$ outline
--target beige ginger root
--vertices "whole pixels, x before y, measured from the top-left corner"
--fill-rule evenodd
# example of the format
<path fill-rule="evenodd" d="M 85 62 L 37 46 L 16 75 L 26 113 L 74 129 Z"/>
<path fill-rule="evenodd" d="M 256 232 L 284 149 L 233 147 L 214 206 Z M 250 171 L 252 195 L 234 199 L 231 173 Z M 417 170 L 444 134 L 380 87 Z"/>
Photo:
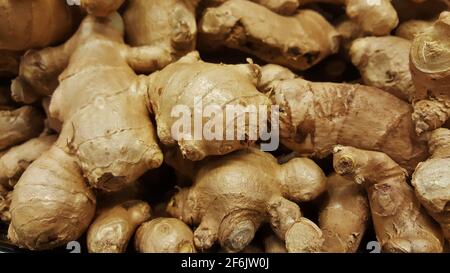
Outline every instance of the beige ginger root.
<path fill-rule="evenodd" d="M 352 43 L 350 50 L 351 61 L 360 71 L 364 84 L 379 88 L 405 101 L 411 101 L 415 95 L 415 90 L 409 67 L 409 53 L 411 46 L 411 41 L 399 37 L 391 36 L 383 37 L 371 37 L 359 38 Z"/>
<path fill-rule="evenodd" d="M 364 32 L 370 35 L 381 36 L 388 35 L 397 25 L 399 21 L 396 11 L 392 5 L 390 0 L 300 0 L 301 5 L 309 3 L 321 2 L 341 5 L 345 5 L 346 9 L 346 15 L 350 18 L 362 28 Z"/>
<path fill-rule="evenodd" d="M 181 219 L 188 224 L 198 226 L 194 233 L 194 240 L 197 250 L 208 250 L 217 240 L 227 252 L 238 252 L 244 249 L 252 240 L 257 230 L 262 223 L 270 222 L 272 228 L 278 236 L 286 242 L 286 247 L 289 252 L 314 252 L 319 250 L 322 244 L 322 234 L 319 228 L 312 222 L 302 216 L 300 209 L 295 202 L 312 200 L 325 191 L 325 177 L 321 169 L 312 161 L 306 158 L 296 158 L 280 166 L 273 156 L 254 148 L 235 152 L 219 158 L 212 158 L 198 164 L 193 176 L 193 187 L 181 189 L 172 199 L 168 206 L 168 212 L 173 216 Z"/>
<path fill-rule="evenodd" d="M 445 237 L 450 242 L 450 130 L 442 128 L 432 131 L 428 141 L 431 155 L 428 160 L 419 164 L 414 173 L 411 182 L 414 187 L 417 196 L 421 203 L 435 220 L 440 223 Z"/>
<path fill-rule="evenodd" d="M 109 191 L 119 190 L 133 183 L 147 170 L 158 167 L 162 162 L 162 154 L 156 142 L 156 137 L 145 102 L 145 89 L 140 85 L 139 80 L 132 68 L 138 71 L 155 69 L 159 65 L 151 61 L 158 58 L 160 52 L 151 47 L 130 48 L 123 43 L 123 24 L 119 14 L 113 14 L 105 18 L 86 17 L 75 35 L 60 47 L 44 49 L 44 52 L 35 52 L 59 57 L 50 60 L 61 67 L 62 63 L 69 64 L 63 73 L 59 77 L 60 83 L 52 98 L 50 109 L 51 115 L 63 122 L 63 127 L 58 139 L 49 151 L 45 153 L 30 165 L 22 176 L 14 190 L 11 206 L 11 221 L 9 236 L 17 245 L 31 249 L 47 249 L 63 245 L 69 241 L 76 240 L 86 230 L 94 215 L 95 209 L 95 198 L 86 182 L 93 187 Z"/>
<path fill-rule="evenodd" d="M 31 106 L 24 106 L 14 110 L 0 110 L 0 150 L 4 149 L 23 142 L 37 136 L 42 132 L 44 125 L 44 117 L 38 110 Z"/>
<path fill-rule="evenodd" d="M 197 52 L 192 52 L 174 63 L 169 65 L 162 70 L 154 73 L 148 77 L 148 91 L 151 107 L 156 119 L 159 140 L 166 146 L 174 146 L 178 145 L 184 157 L 193 161 L 198 161 L 209 155 L 223 155 L 249 146 L 257 140 L 243 136 L 240 140 L 236 135 L 231 140 L 225 135 L 230 132 L 237 132 L 238 120 L 238 115 L 227 115 L 225 107 L 231 105 L 245 107 L 249 106 L 262 107 L 268 107 L 270 103 L 266 96 L 258 92 L 256 88 L 260 75 L 260 70 L 259 66 L 252 64 L 228 65 L 207 63 L 200 60 Z M 198 125 L 194 116 L 200 104 L 204 110 L 209 106 L 217 108 L 222 111 L 223 133 L 218 130 L 219 137 L 209 140 L 201 136 L 196 138 L 195 132 L 199 127 L 201 134 L 207 127 L 209 119 L 200 117 L 202 124 Z M 258 135 L 259 126 L 251 126 L 250 120 L 245 120 L 243 125 L 247 135 Z M 173 108 L 178 105 L 184 106 L 183 111 L 191 111 L 189 115 L 183 112 L 182 125 L 177 127 L 180 123 L 180 118 L 172 114 Z M 181 129 L 189 126 L 189 132 Z M 196 98 L 201 100 L 196 103 Z"/>
<path fill-rule="evenodd" d="M 334 151 L 333 165 L 337 173 L 348 178 L 361 185 L 366 189 L 370 204 L 371 214 L 377 238 L 380 243 L 383 252 L 443 252 L 443 236 L 438 226 L 426 213 L 415 196 L 414 191 L 406 181 L 407 172 L 385 154 L 380 152 L 362 150 L 346 146 L 335 146 Z"/>
<path fill-rule="evenodd" d="M 199 24 L 200 40 L 205 46 L 213 48 L 221 45 L 243 51 L 255 55 L 261 59 L 270 63 L 279 64 L 297 70 L 304 70 L 309 68 L 331 54 L 337 52 L 339 43 L 338 34 L 332 26 L 317 12 L 310 10 L 302 10 L 293 16 L 281 16 L 258 4 L 242 0 L 229 0 L 220 6 L 206 9 Z"/>
<path fill-rule="evenodd" d="M 411 120 L 412 109 L 409 104 L 377 88 L 354 84 L 322 83 L 311 82 L 299 78 L 291 80 L 276 81 L 271 84 L 272 91 L 270 95 L 273 103 L 280 106 L 280 142 L 301 155 L 308 155 L 322 158 L 328 156 L 332 151 L 332 147 L 337 144 L 348 145 L 360 148 L 385 152 L 403 167 L 413 172 L 417 164 L 427 158 L 427 150 L 426 143 L 419 141 L 414 131 L 414 126 Z"/>
<path fill-rule="evenodd" d="M 353 253 L 357 251 L 366 229 L 370 212 L 367 198 L 363 188 L 352 181 L 334 173 L 327 178 L 327 197 L 320 210 L 319 215 L 319 225 L 324 235 L 324 242 L 322 250 L 325 252 L 342 253 Z"/>
<path fill-rule="evenodd" d="M 135 237 L 135 249 L 141 253 L 195 253 L 196 251 L 194 244 L 194 236 L 192 230 L 183 222 L 174 218 L 162 218 L 156 218 L 141 225 L 137 231 Z"/>
<path fill-rule="evenodd" d="M 433 22 L 432 21 L 418 20 L 411 20 L 404 22 L 399 25 L 395 32 L 395 35 L 402 38 L 412 41 L 417 35 L 423 32 L 428 28 L 432 26 Z"/>
<path fill-rule="evenodd" d="M 139 226 L 150 218 L 150 206 L 145 202 L 137 200 L 130 200 L 102 210 L 90 226 L 87 233 L 87 245 L 89 253 L 124 253 L 126 250 L 129 242 L 135 231 Z"/>
<path fill-rule="evenodd" d="M 271 10 L 279 14 L 286 15 L 291 15 L 295 13 L 296 12 L 299 5 L 300 0 L 249 0 L 251 1 L 266 7 Z M 221 4 L 230 0 L 209 0 L 215 4 Z"/>
<path fill-rule="evenodd" d="M 83 9 L 86 10 L 87 13 L 92 15 L 101 17 L 105 17 L 119 9 L 121 5 L 126 1 L 124 0 L 80 0 L 80 4 Z"/>
<path fill-rule="evenodd" d="M 167 60 L 174 61 L 189 52 L 195 50 L 197 35 L 197 28 L 195 15 L 195 11 L 199 0 L 130 0 L 124 14 L 124 19 L 128 44 L 135 46 L 142 46 L 147 45 L 157 47 L 164 52 Z"/>
<path fill-rule="evenodd" d="M 410 55 L 410 66 L 413 80 L 416 90 L 413 119 L 416 125 L 416 131 L 420 134 L 425 131 L 431 131 L 440 127 L 450 118 L 450 12 L 442 12 L 439 18 L 434 25 L 415 37 L 412 43 Z"/>
<path fill-rule="evenodd" d="M 79 22 L 77 9 L 67 5 L 66 1 L 44 0 L 23 1 L 11 0 L 5 0 L 0 2 L 0 49 L 5 50 L 21 51 L 33 48 L 39 48 L 60 42 L 68 38 L 75 29 Z"/>

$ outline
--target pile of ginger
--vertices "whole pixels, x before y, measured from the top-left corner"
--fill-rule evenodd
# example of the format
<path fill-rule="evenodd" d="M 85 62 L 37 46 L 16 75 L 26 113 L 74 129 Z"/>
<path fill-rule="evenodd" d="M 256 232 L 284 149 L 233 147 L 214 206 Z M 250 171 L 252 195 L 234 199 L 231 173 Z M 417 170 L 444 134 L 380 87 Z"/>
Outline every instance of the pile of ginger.
<path fill-rule="evenodd" d="M 0 243 L 21 251 L 66 250 L 67 244 L 79 243 L 83 251 L 93 253 L 117 253 L 132 252 L 153 253 L 238 252 L 281 253 L 368 252 L 367 245 L 379 244 L 382 252 L 433 253 L 448 252 L 450 240 L 450 2 L 442 0 L 82 0 L 77 5 L 53 0 L 6 0 L 0 3 Z M 261 110 L 255 119 L 226 112 L 229 106 Z M 196 116 L 199 104 L 203 107 L 200 118 Z M 203 128 L 197 136 L 196 126 Z"/>

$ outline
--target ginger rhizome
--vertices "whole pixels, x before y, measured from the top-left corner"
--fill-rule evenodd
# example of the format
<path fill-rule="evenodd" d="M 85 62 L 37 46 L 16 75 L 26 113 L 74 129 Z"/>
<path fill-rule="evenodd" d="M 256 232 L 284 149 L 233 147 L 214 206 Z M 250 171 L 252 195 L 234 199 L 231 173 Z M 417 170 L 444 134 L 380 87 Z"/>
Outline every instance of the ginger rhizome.
<path fill-rule="evenodd" d="M 88 185 L 108 191 L 118 190 L 131 184 L 147 170 L 158 167 L 162 162 L 162 154 L 156 141 L 156 135 L 152 125 L 146 103 L 146 93 L 134 71 L 146 71 L 158 68 L 158 63 L 151 62 L 158 56 L 153 47 L 129 47 L 123 43 L 123 24 L 119 14 L 113 14 L 105 18 L 86 17 L 75 35 L 61 46 L 32 53 L 39 58 L 49 60 L 57 67 L 66 69 L 59 77 L 59 86 L 53 95 L 50 107 L 51 116 L 63 121 L 63 127 L 56 143 L 29 166 L 15 187 L 11 205 L 11 223 L 8 235 L 15 244 L 32 249 L 47 249 L 56 247 L 77 239 L 86 230 L 94 215 L 96 199 Z M 40 71 L 43 76 L 54 69 Z"/>
<path fill-rule="evenodd" d="M 449 206 L 450 202 L 450 130 L 442 128 L 432 131 L 428 140 L 431 156 L 428 160 L 419 164 L 413 175 L 411 183 L 414 187 L 417 196 L 421 203 L 427 210 L 430 215 L 441 225 L 445 238 L 450 242 L 450 210 Z"/>
<path fill-rule="evenodd" d="M 199 24 L 200 42 L 209 48 L 215 48 L 223 46 L 240 50 L 254 55 L 267 62 L 286 66 L 296 70 L 304 70 L 309 68 L 331 54 L 337 52 L 339 44 L 337 31 L 318 13 L 311 10 L 301 10 L 293 16 L 284 16 L 277 14 L 258 4 L 242 0 L 229 0 L 220 6 L 206 9 Z"/>
<path fill-rule="evenodd" d="M 334 173 L 327 178 L 327 193 L 326 198 L 319 212 L 319 224 L 324 236 L 324 243 L 322 249 L 323 252 L 352 253 L 357 251 L 362 238 L 366 230 L 370 213 L 369 208 L 368 200 L 363 188 L 359 185 L 348 179 Z"/>
<path fill-rule="evenodd" d="M 124 14 L 124 18 L 127 42 L 132 46 L 142 46 L 146 45 L 156 47 L 162 50 L 166 60 L 173 61 L 194 50 L 196 46 L 197 30 L 195 12 L 197 5 L 200 0 L 130 0 Z"/>
<path fill-rule="evenodd" d="M 150 218 L 150 206 L 145 202 L 137 200 L 130 200 L 111 207 L 102 209 L 89 228 L 87 234 L 87 245 L 89 253 L 124 253 L 126 250 L 129 242 L 135 231 L 139 226 Z"/>
<path fill-rule="evenodd" d="M 291 15 L 295 13 L 296 12 L 299 5 L 302 0 L 249 0 L 251 1 L 266 7 L 267 8 L 279 14 L 286 15 Z M 213 4 L 218 5 L 230 0 L 210 0 Z"/>
<path fill-rule="evenodd" d="M 231 65 L 206 63 L 199 59 L 198 53 L 192 52 L 174 63 L 169 65 L 160 71 L 154 73 L 148 77 L 148 94 L 151 107 L 156 119 L 159 140 L 166 146 L 178 146 L 184 157 L 190 160 L 197 161 L 209 155 L 223 155 L 249 146 L 258 139 L 245 136 L 239 140 L 236 133 L 239 126 L 244 126 L 246 136 L 258 136 L 261 128 L 245 119 L 243 124 L 239 125 L 237 114 L 227 113 L 226 107 L 231 105 L 244 107 L 253 106 L 255 110 L 260 110 L 269 111 L 269 99 L 258 91 L 256 87 L 259 80 L 260 74 L 260 67 L 251 63 L 247 64 Z M 208 105 L 215 108 L 215 118 L 219 117 L 219 122 L 223 123 L 222 132 L 216 128 L 210 133 L 219 136 L 209 139 L 203 135 L 209 121 L 216 120 L 202 116 L 195 118 L 200 110 L 207 109 Z M 172 115 L 176 106 L 183 106 L 181 116 Z M 226 135 L 231 132 L 235 133 L 231 139 Z M 200 137 L 196 136 L 196 132 L 200 132 Z"/>
<path fill-rule="evenodd" d="M 433 26 L 416 36 L 412 43 L 410 57 L 410 65 L 413 81 L 416 89 L 413 119 L 416 125 L 416 131 L 420 134 L 426 131 L 431 131 L 440 127 L 450 118 L 450 12 L 443 12 Z"/>
<path fill-rule="evenodd" d="M 238 252 L 244 249 L 252 240 L 260 225 L 269 222 L 279 238 L 285 241 L 287 250 L 291 252 L 314 252 L 319 250 L 322 244 L 322 234 L 319 228 L 311 221 L 303 217 L 299 207 L 295 202 L 310 201 L 325 191 L 325 177 L 321 169 L 311 160 L 304 158 L 295 158 L 280 166 L 273 156 L 254 148 L 232 153 L 218 158 L 207 159 L 195 168 L 193 168 L 193 186 L 181 189 L 173 198 L 168 206 L 168 212 L 173 216 L 181 219 L 191 225 L 197 225 L 194 235 L 195 246 L 199 250 L 208 250 L 217 240 L 227 252 Z"/>
<path fill-rule="evenodd" d="M 156 218 L 141 225 L 137 231 L 135 237 L 135 250 L 141 253 L 195 253 L 196 251 L 194 244 L 194 235 L 191 229 L 183 222 L 175 218 L 167 218 L 159 217 L 161 218 Z"/>
<path fill-rule="evenodd" d="M 352 43 L 350 50 L 350 54 L 352 62 L 360 71 L 364 84 L 379 88 L 401 99 L 409 102 L 414 98 L 415 90 L 409 67 L 409 53 L 411 46 L 411 41 L 399 37 L 391 36 L 383 37 L 371 37 L 359 38 Z"/>
<path fill-rule="evenodd" d="M 346 13 L 348 17 L 361 27 L 364 32 L 370 35 L 380 36 L 387 35 L 396 27 L 399 21 L 396 11 L 392 5 L 390 0 L 313 0 L 300 0 L 300 4 L 305 4 L 319 2 L 341 5 L 345 5 L 346 9 Z"/>
<path fill-rule="evenodd" d="M 423 32 L 428 28 L 432 26 L 433 22 L 432 21 L 418 20 L 411 20 L 404 22 L 399 25 L 395 32 L 395 35 L 402 38 L 412 41 L 417 35 Z"/>
<path fill-rule="evenodd" d="M 383 252 L 443 252 L 443 237 L 438 225 L 428 216 L 416 197 L 413 188 L 406 182 L 407 172 L 385 154 L 380 152 L 362 150 L 346 146 L 336 146 L 334 150 L 333 165 L 337 173 L 363 186 L 366 190 L 370 205 L 371 215 L 377 237 Z"/>
<path fill-rule="evenodd" d="M 120 7 L 125 1 L 126 0 L 80 0 L 80 5 L 87 13 L 95 16 L 104 17 L 118 10 Z"/>
<path fill-rule="evenodd" d="M 0 150 L 19 144 L 30 139 L 38 136 L 42 131 L 44 127 L 44 116 L 35 108 L 31 106 L 24 106 L 18 109 L 10 110 L 0 110 Z"/>
<path fill-rule="evenodd" d="M 302 155 L 308 155 L 322 158 L 328 156 L 332 151 L 332 147 L 337 144 L 348 145 L 364 149 L 376 150 L 386 153 L 403 167 L 412 172 L 417 164 L 427 157 L 427 144 L 419 140 L 414 131 L 414 126 L 411 120 L 412 109 L 409 104 L 377 88 L 354 84 L 325 83 L 311 82 L 297 78 L 289 80 L 277 81 L 272 83 L 270 96 L 273 103 L 280 106 L 280 140 L 282 144 Z"/>

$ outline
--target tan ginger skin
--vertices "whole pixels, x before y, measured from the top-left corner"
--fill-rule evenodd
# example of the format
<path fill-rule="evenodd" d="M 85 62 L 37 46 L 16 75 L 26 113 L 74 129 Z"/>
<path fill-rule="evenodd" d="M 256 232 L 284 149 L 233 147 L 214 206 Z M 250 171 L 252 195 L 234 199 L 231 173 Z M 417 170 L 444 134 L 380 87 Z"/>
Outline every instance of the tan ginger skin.
<path fill-rule="evenodd" d="M 42 131 L 44 127 L 44 116 L 38 110 L 31 106 L 24 106 L 14 110 L 0 110 L 0 150 L 19 144 L 30 139 L 38 136 Z"/>
<path fill-rule="evenodd" d="M 366 189 L 370 205 L 372 219 L 377 239 L 380 243 L 383 252 L 402 252 L 415 253 L 442 252 L 444 243 L 442 233 L 438 226 L 427 214 L 416 197 L 413 188 L 406 182 L 407 172 L 385 154 L 380 152 L 362 150 L 346 146 L 335 146 L 334 151 L 333 165 L 337 173 L 352 180 Z"/>
<path fill-rule="evenodd" d="M 259 66 L 250 63 L 236 65 L 214 64 L 204 62 L 200 60 L 197 52 L 192 52 L 174 63 L 169 65 L 162 70 L 154 73 L 148 77 L 148 91 L 151 107 L 156 119 L 159 140 L 166 146 L 178 146 L 185 158 L 194 161 L 200 160 L 209 155 L 221 155 L 250 146 L 257 139 L 235 140 L 227 140 L 225 135 L 229 129 L 236 132 L 238 124 L 236 114 L 233 118 L 226 115 L 225 105 L 239 105 L 244 107 L 252 105 L 259 109 L 261 107 L 269 107 L 270 103 L 266 96 L 258 92 L 256 86 L 261 75 Z M 204 138 L 200 139 L 194 139 L 183 138 L 182 132 L 176 132 L 176 136 L 171 132 L 179 118 L 172 115 L 173 107 L 177 105 L 187 106 L 191 110 L 190 123 L 194 127 L 195 97 L 202 98 L 203 109 L 209 105 L 218 105 L 223 112 L 223 140 L 216 139 L 208 140 Z M 255 126 L 251 126 L 247 120 L 244 125 L 246 134 L 251 135 L 250 131 L 257 135 L 259 129 Z M 227 123 L 228 118 L 234 120 L 234 128 L 232 123 Z M 208 118 L 204 118 L 202 122 L 204 127 Z M 191 133 L 193 137 L 195 128 Z"/>
<path fill-rule="evenodd" d="M 162 162 L 162 154 L 156 142 L 156 137 L 145 101 L 145 88 L 140 88 L 138 78 L 132 68 L 138 71 L 154 70 L 159 64 L 152 61 L 158 58 L 160 52 L 151 47 L 130 48 L 123 43 L 123 26 L 121 18 L 115 13 L 106 18 L 86 17 L 75 35 L 60 47 L 44 49 L 43 54 L 57 57 L 50 60 L 68 64 L 64 72 L 59 77 L 60 83 L 53 96 L 50 107 L 51 115 L 64 123 L 60 136 L 52 148 L 41 156 L 29 166 L 17 184 L 12 197 L 11 210 L 12 218 L 8 236 L 16 245 L 36 250 L 53 248 L 77 239 L 86 230 L 94 215 L 96 202 L 95 197 L 87 185 L 109 191 L 117 190 L 131 184 L 147 170 L 158 167 Z"/>
<path fill-rule="evenodd" d="M 311 82 L 298 78 L 289 80 L 277 81 L 272 83 L 270 96 L 273 103 L 280 106 L 280 140 L 282 144 L 291 149 L 300 155 L 307 155 L 322 158 L 331 154 L 333 145 L 339 144 L 380 151 L 386 153 L 402 166 L 412 173 L 418 163 L 426 159 L 427 155 L 427 144 L 419 140 L 414 131 L 414 126 L 411 120 L 412 109 L 409 104 L 377 88 L 354 84 L 324 83 Z"/>
<path fill-rule="evenodd" d="M 300 5 L 320 2 L 341 5 L 346 5 L 346 12 L 347 16 L 360 25 L 364 32 L 370 35 L 379 36 L 388 35 L 398 24 L 399 20 L 396 11 L 392 5 L 390 0 L 381 0 L 377 1 L 367 0 L 300 0 Z"/>
<path fill-rule="evenodd" d="M 101 210 L 90 226 L 87 233 L 87 245 L 89 253 L 124 253 L 126 250 L 130 240 L 139 226 L 150 218 L 150 206 L 145 202 L 137 200 L 130 200 L 105 209 Z"/>
<path fill-rule="evenodd" d="M 194 236 L 192 230 L 183 222 L 175 218 L 167 218 L 159 217 L 161 218 L 156 218 L 141 225 L 137 231 L 135 237 L 135 250 L 141 253 L 195 253 L 196 251 L 194 244 Z"/>
<path fill-rule="evenodd" d="M 445 238 L 450 241 L 450 160 L 450 129 L 441 128 L 432 132 L 428 140 L 431 156 L 428 160 L 419 164 L 413 175 L 411 183 L 415 190 L 416 195 L 421 203 L 427 210 L 430 215 L 441 225 Z"/>
<path fill-rule="evenodd" d="M 220 6 L 206 9 L 199 24 L 200 42 L 209 48 L 215 48 L 221 46 L 237 49 L 252 54 L 269 63 L 279 64 L 297 70 L 306 70 L 323 59 L 327 56 L 337 52 L 339 44 L 338 34 L 332 26 L 317 12 L 310 10 L 302 10 L 292 16 L 284 16 L 277 14 L 262 6 L 249 1 L 239 0 L 229 0 Z"/>
<path fill-rule="evenodd" d="M 23 1 L 9 0 L 5 0 L 0 2 L 0 49 L 18 51 L 34 48 L 39 48 L 51 45 L 65 40 L 71 35 L 79 22 L 77 9 L 68 5 L 66 1 L 44 0 Z"/>
<path fill-rule="evenodd" d="M 362 186 L 356 184 L 352 181 L 334 173 L 327 178 L 327 196 L 319 211 L 319 224 L 324 236 L 324 243 L 321 251 L 336 253 L 355 253 L 358 249 L 362 238 L 366 230 L 370 213 L 369 206 L 366 194 Z"/>
<path fill-rule="evenodd" d="M 126 1 L 124 0 L 80 0 L 80 5 L 87 13 L 92 15 L 101 17 L 105 17 L 119 9 L 121 5 Z"/>
<path fill-rule="evenodd" d="M 199 0 L 130 0 L 124 13 L 125 30 L 127 42 L 132 46 L 136 46 L 151 45 L 159 48 L 173 61 L 194 50 L 196 46 L 197 29 L 195 13 Z"/>
<path fill-rule="evenodd" d="M 395 35 L 402 38 L 412 41 L 417 35 L 423 32 L 428 28 L 432 26 L 433 22 L 432 21 L 418 20 L 411 20 L 404 22 L 399 25 L 395 32 Z"/>
<path fill-rule="evenodd" d="M 411 41 L 399 37 L 391 36 L 384 37 L 366 37 L 355 40 L 352 44 L 350 50 L 351 61 L 357 67 L 361 74 L 364 84 L 379 88 L 399 98 L 408 102 L 413 101 L 415 90 L 409 67 L 409 53 L 411 46 Z"/>
<path fill-rule="evenodd" d="M 196 248 L 203 251 L 209 249 L 218 240 L 224 250 L 231 252 L 238 252 L 244 249 L 252 240 L 257 230 L 261 224 L 269 222 L 279 238 L 285 240 L 287 251 L 292 252 L 314 252 L 319 250 L 323 241 L 320 229 L 312 222 L 302 216 L 300 209 L 295 202 L 312 200 L 325 190 L 325 177 L 321 169 L 311 160 L 304 158 L 296 158 L 283 165 L 279 165 L 273 156 L 254 148 L 235 152 L 222 157 L 207 160 L 193 169 L 193 187 L 181 189 L 168 204 L 168 212 L 188 224 L 198 226 L 194 233 L 194 240 Z"/>
<path fill-rule="evenodd" d="M 418 134 L 436 129 L 442 126 L 450 118 L 450 12 L 442 12 L 433 26 L 416 36 L 412 43 L 410 55 L 410 67 L 413 80 L 416 90 L 413 119 L 416 125 L 416 130 Z"/>
<path fill-rule="evenodd" d="M 267 8 L 279 14 L 286 15 L 291 15 L 295 13 L 296 12 L 299 5 L 299 1 L 301 2 L 301 0 L 250 0 L 251 1 L 266 7 Z M 230 0 L 209 0 L 215 4 L 221 4 Z"/>

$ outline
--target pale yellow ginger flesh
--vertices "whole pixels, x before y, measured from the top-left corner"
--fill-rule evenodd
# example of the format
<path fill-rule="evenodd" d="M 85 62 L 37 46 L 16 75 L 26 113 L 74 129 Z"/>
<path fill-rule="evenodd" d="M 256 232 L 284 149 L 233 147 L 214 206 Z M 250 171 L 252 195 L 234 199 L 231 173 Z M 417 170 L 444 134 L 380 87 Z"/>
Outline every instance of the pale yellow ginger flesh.
<path fill-rule="evenodd" d="M 383 252 L 397 252 L 415 253 L 442 252 L 444 245 L 442 233 L 438 226 L 429 216 L 419 202 L 412 187 L 406 182 L 407 172 L 384 153 L 358 149 L 347 146 L 336 146 L 334 150 L 333 165 L 337 173 L 363 186 L 366 190 L 370 205 L 371 214 L 377 239 L 381 246 Z"/>
<path fill-rule="evenodd" d="M 195 253 L 196 251 L 194 244 L 194 236 L 192 231 L 185 223 L 178 219 L 174 218 L 161 218 L 156 218 L 141 225 L 137 231 L 135 237 L 135 248 L 137 252 L 144 253 Z"/>
<path fill-rule="evenodd" d="M 227 252 L 238 252 L 243 250 L 252 240 L 260 225 L 268 222 L 279 238 L 286 241 L 286 247 L 289 252 L 312 252 L 319 251 L 323 242 L 322 233 L 315 224 L 302 216 L 300 209 L 295 202 L 310 201 L 325 191 L 325 177 L 321 169 L 312 161 L 306 158 L 295 158 L 284 164 L 280 165 L 273 156 L 254 148 L 249 149 L 235 152 L 222 157 L 209 159 L 192 168 L 194 185 L 189 188 L 183 188 L 176 194 L 168 205 L 168 211 L 172 216 L 182 219 L 184 222 L 198 226 L 194 232 L 194 241 L 197 249 L 203 251 L 211 248 L 217 240 Z"/>

